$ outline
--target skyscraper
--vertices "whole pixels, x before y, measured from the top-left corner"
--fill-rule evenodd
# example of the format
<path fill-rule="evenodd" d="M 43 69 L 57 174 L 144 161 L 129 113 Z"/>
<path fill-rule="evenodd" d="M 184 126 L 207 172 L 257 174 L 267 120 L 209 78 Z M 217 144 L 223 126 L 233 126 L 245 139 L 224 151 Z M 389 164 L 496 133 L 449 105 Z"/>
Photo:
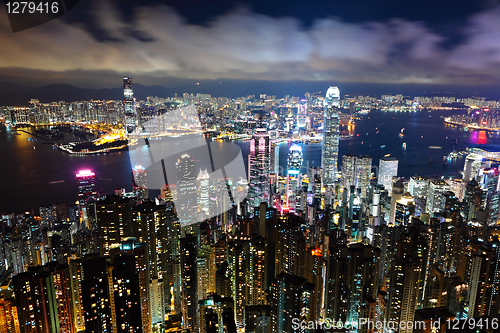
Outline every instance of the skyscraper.
<path fill-rule="evenodd" d="M 392 181 L 393 177 L 397 176 L 398 170 L 398 160 L 394 157 L 384 157 L 379 160 L 379 167 L 378 184 L 383 185 L 386 190 L 390 193 L 392 190 Z"/>
<path fill-rule="evenodd" d="M 133 96 L 132 81 L 131 77 L 123 77 L 124 91 L 124 106 L 125 122 L 126 128 L 129 133 L 133 131 L 137 126 L 138 122 L 135 105 L 135 100 Z"/>
<path fill-rule="evenodd" d="M 85 225 L 88 229 L 91 223 L 89 219 L 89 212 L 85 203 L 88 198 L 97 195 L 95 188 L 95 174 L 90 170 L 80 170 L 76 175 L 77 182 L 78 186 L 78 200 L 80 220 L 81 225 Z"/>
<path fill-rule="evenodd" d="M 210 210 L 209 194 L 210 190 L 209 181 L 210 177 L 208 171 L 207 173 L 207 169 L 203 170 L 200 169 L 200 173 L 198 175 L 198 179 L 200 192 L 199 195 L 199 208 L 202 213 L 209 214 Z"/>
<path fill-rule="evenodd" d="M 370 185 L 372 160 L 370 156 L 361 156 L 343 155 L 342 160 L 342 186 L 349 191 L 352 185 L 356 189 L 361 189 L 361 194 L 364 199 L 367 193 L 367 189 Z"/>
<path fill-rule="evenodd" d="M 288 173 L 289 175 L 293 175 L 295 176 L 300 174 L 301 169 L 303 161 L 302 153 L 302 149 L 300 146 L 296 145 L 292 145 L 289 150 L 288 159 Z"/>
<path fill-rule="evenodd" d="M 132 175 L 134 194 L 136 195 L 138 202 L 142 202 L 144 199 L 148 198 L 147 172 L 145 168 L 140 165 L 135 165 L 132 169 Z"/>
<path fill-rule="evenodd" d="M 322 161 L 323 175 L 322 179 L 324 185 L 329 185 L 334 183 L 337 171 L 338 156 L 340 132 L 339 131 L 339 112 L 338 108 L 340 103 L 340 93 L 338 87 L 330 87 L 327 91 L 324 103 L 323 141 L 322 152 Z"/>
<path fill-rule="evenodd" d="M 261 202 L 268 202 L 270 194 L 270 147 L 270 140 L 269 135 L 265 129 L 257 129 L 250 142 L 250 152 L 248 161 L 249 165 L 249 207 L 258 207 Z"/>
<path fill-rule="evenodd" d="M 181 225 L 189 224 L 195 217 L 197 205 L 197 190 L 196 185 L 195 162 L 188 154 L 183 154 L 177 161 L 176 165 L 177 171 L 176 175 L 177 183 L 177 193 L 176 208 Z"/>
<path fill-rule="evenodd" d="M 88 197 L 96 195 L 97 193 L 95 189 L 95 173 L 90 170 L 80 170 L 76 175 L 77 182 L 78 186 L 78 196 L 80 204 L 83 204 Z"/>
<path fill-rule="evenodd" d="M 307 102 L 306 100 L 302 100 L 300 104 L 298 105 L 297 110 L 297 127 L 298 129 L 305 128 L 306 124 L 307 110 Z"/>

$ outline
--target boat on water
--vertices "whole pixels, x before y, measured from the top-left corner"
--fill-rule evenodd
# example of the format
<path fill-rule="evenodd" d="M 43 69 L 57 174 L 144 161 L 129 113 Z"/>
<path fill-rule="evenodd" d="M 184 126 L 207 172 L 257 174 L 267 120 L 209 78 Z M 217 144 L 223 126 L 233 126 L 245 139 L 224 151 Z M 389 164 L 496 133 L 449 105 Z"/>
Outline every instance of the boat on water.
<path fill-rule="evenodd" d="M 404 149 L 406 149 L 407 145 L 406 142 L 403 142 L 402 147 Z"/>
<path fill-rule="evenodd" d="M 385 148 L 386 146 L 387 145 L 384 145 L 380 146 L 380 148 Z"/>
<path fill-rule="evenodd" d="M 50 184 L 54 184 L 63 183 L 66 181 L 62 180 L 57 180 L 59 181 L 54 181 L 48 183 Z"/>
<path fill-rule="evenodd" d="M 403 133 L 399 133 L 399 136 L 402 138 L 404 138 L 404 134 Z"/>

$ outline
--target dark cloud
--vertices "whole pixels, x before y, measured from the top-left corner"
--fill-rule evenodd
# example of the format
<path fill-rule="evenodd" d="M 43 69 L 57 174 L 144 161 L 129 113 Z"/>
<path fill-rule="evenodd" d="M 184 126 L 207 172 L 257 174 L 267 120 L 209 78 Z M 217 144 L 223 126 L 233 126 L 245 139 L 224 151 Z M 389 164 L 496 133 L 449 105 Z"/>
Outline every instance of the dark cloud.
<path fill-rule="evenodd" d="M 394 19 L 385 21 L 347 22 L 337 17 L 319 18 L 306 25 L 298 18 L 270 16 L 256 13 L 244 5 L 210 19 L 202 25 L 190 23 L 172 7 L 158 4 L 136 8 L 133 14 L 124 15 L 117 3 L 99 0 L 91 12 L 94 28 L 92 32 L 83 25 L 65 20 L 58 20 L 12 35 L 5 19 L 0 20 L 0 74 L 20 83 L 28 78 L 53 83 L 57 81 L 82 86 L 108 86 L 108 82 L 116 82 L 116 75 L 127 74 L 142 78 L 150 84 L 161 84 L 166 77 L 190 79 L 300 80 L 321 81 L 383 83 L 468 84 L 498 84 L 500 75 L 500 9 L 496 7 L 473 15 L 460 27 L 463 42 L 443 49 L 447 37 L 430 28 L 425 22 Z M 103 38 L 95 38 L 95 31 L 100 31 Z M 113 76 L 106 79 L 107 72 Z"/>

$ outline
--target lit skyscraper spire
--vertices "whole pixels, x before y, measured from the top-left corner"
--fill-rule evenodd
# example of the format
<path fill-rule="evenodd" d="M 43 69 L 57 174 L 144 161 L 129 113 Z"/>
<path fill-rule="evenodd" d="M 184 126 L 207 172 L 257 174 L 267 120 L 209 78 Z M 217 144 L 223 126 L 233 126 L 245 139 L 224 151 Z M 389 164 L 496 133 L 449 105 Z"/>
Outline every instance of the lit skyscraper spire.
<path fill-rule="evenodd" d="M 138 122 L 135 105 L 135 100 L 133 95 L 132 82 L 131 77 L 123 77 L 124 91 L 124 106 L 125 122 L 126 128 L 129 133 L 133 131 L 137 126 Z"/>
<path fill-rule="evenodd" d="M 322 153 L 323 184 L 327 185 L 334 184 L 337 171 L 340 132 L 339 131 L 339 112 L 338 108 L 340 103 L 340 93 L 338 87 L 329 87 L 326 94 L 324 104 L 323 140 Z"/>

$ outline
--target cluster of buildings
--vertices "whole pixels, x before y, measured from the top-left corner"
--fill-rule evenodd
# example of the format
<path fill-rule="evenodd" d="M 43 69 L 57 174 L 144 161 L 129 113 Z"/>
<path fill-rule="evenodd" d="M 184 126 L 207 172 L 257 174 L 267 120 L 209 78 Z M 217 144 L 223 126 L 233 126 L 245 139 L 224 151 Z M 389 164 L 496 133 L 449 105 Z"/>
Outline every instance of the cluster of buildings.
<path fill-rule="evenodd" d="M 148 169 L 138 165 L 132 168 L 133 193 L 117 190 L 110 195 L 95 191 L 96 175 L 90 170 L 81 170 L 76 176 L 79 199 L 75 204 L 57 204 L 20 215 L 3 215 L 1 221 L 0 262 L 0 327 L 0 332 L 201 332 L 205 333 L 242 332 L 313 332 L 326 321 L 341 323 L 340 332 L 380 332 L 373 323 L 430 322 L 489 318 L 487 330 L 496 329 L 500 311 L 500 181 L 498 165 L 479 154 L 467 155 L 462 179 L 432 179 L 416 176 L 406 179 L 398 177 L 398 160 L 389 156 L 380 159 L 377 167 L 370 156 L 338 155 L 342 98 L 337 87 L 330 87 L 323 99 L 323 142 L 321 167 L 304 167 L 301 146 L 289 145 L 287 166 L 279 164 L 279 146 L 270 135 L 272 122 L 260 119 L 251 131 L 247 179 L 213 178 L 209 172 L 198 168 L 192 156 L 183 154 L 177 158 L 175 178 L 163 185 L 159 196 L 153 196 L 148 186 Z M 386 332 L 444 332 L 445 327 L 419 328 L 392 325 Z M 301 106 L 292 128 L 299 131 L 310 116 L 307 107 Z M 231 194 L 228 198 L 219 196 L 223 190 Z M 132 128 L 139 123 L 128 122 Z"/>
<path fill-rule="evenodd" d="M 445 122 L 451 125 L 454 125 L 466 128 L 477 129 L 482 129 L 487 130 L 498 131 L 500 127 L 500 115 L 497 109 L 484 108 L 480 109 L 469 109 L 467 114 L 461 115 L 456 115 L 450 116 L 445 118 Z"/>

